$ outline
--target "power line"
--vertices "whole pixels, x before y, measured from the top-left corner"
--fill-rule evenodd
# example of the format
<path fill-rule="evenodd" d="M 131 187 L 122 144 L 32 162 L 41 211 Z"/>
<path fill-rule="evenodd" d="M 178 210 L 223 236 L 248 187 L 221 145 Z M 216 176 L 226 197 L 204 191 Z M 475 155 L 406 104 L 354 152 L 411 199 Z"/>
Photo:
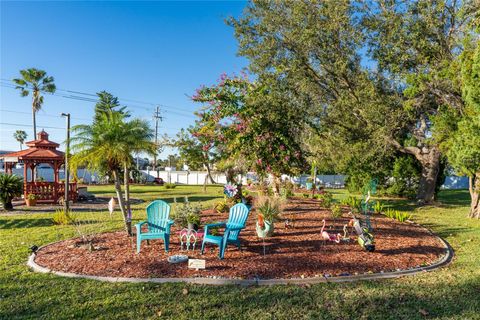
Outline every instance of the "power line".
<path fill-rule="evenodd" d="M 192 111 L 190 110 L 181 108 L 167 105 L 150 102 L 143 101 L 123 98 L 118 97 L 119 100 L 122 101 L 137 103 L 152 106 L 159 106 L 163 107 L 167 109 L 174 109 L 178 112 L 179 111 L 183 111 L 189 113 Z M 80 91 L 74 90 L 63 89 L 57 88 L 56 91 L 61 91 L 65 92 L 69 94 L 72 93 L 78 95 L 83 95 L 96 98 L 97 96 L 96 94 L 88 93 Z M 68 97 L 73 97 L 76 99 L 78 98 L 79 100 L 83 98 L 86 101 L 96 102 L 98 100 L 89 98 L 69 95 Z M 14 81 L 9 79 L 1 78 L 2 81 L 7 81 L 10 88 L 15 88 Z M 134 107 L 150 110 L 148 107 L 140 106 L 136 106 Z M 129 106 L 135 106 L 130 104 L 129 104 Z"/>
<path fill-rule="evenodd" d="M 4 109 L 0 109 L 1 112 L 4 112 L 18 114 L 22 114 L 31 115 L 31 112 L 25 112 L 12 110 Z M 37 110 L 37 116 L 42 116 L 49 117 L 60 118 L 60 115 L 56 115 L 47 113 L 39 113 Z M 71 119 L 86 121 L 90 121 L 92 119 L 80 118 L 72 117 Z"/>
<path fill-rule="evenodd" d="M 4 109 L 0 109 L 0 112 L 4 112 L 8 113 L 19 114 L 31 115 L 31 112 L 25 112 L 12 110 Z M 60 118 L 60 116 L 58 115 L 46 113 L 38 113 L 37 111 L 37 116 L 42 116 L 56 118 Z M 183 128 L 181 127 L 177 127 L 163 126 L 163 128 L 173 130 L 179 130 Z M 79 120 L 84 121 L 92 121 L 90 120 L 92 119 L 71 117 L 71 119 Z M 138 118 L 143 119 L 148 121 L 151 121 L 151 119 L 143 116 Z M 166 119 L 162 116 L 162 120 Z"/>
<path fill-rule="evenodd" d="M 20 124 L 12 123 L 0 122 L 0 125 L 8 125 L 12 126 L 27 127 L 33 127 L 33 125 Z M 40 126 L 43 128 L 54 129 L 58 129 L 65 130 L 65 128 L 58 127 L 46 126 Z"/>
<path fill-rule="evenodd" d="M 88 102 L 95 103 L 99 101 L 97 100 L 92 98 L 82 97 L 71 95 L 67 95 L 59 93 L 54 93 L 51 95 L 55 96 L 74 100 Z M 170 110 L 166 110 L 165 112 L 179 116 L 188 118 L 192 118 L 193 117 L 193 113 L 184 113 Z M 150 111 L 151 109 L 147 107 L 129 104 L 126 104 L 126 106 L 131 108 L 140 109 L 147 111 Z M 0 86 L 15 89 L 15 87 L 11 85 L 2 83 Z"/>

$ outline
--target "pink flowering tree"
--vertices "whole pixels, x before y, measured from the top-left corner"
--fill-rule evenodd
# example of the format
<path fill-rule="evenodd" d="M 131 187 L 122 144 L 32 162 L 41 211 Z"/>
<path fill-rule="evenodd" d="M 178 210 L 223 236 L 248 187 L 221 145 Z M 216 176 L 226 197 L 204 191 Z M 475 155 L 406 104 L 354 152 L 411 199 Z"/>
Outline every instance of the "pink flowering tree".
<path fill-rule="evenodd" d="M 229 182 L 233 182 L 233 173 L 240 167 L 253 170 L 263 177 L 270 173 L 274 178 L 277 192 L 280 174 L 295 174 L 304 168 L 305 162 L 300 143 L 301 126 L 298 122 L 298 112 L 292 109 L 291 103 L 279 92 L 273 92 L 265 86 L 249 82 L 245 75 L 229 77 L 222 74 L 217 84 L 210 87 L 200 87 L 192 98 L 196 102 L 202 103 L 201 111 L 197 113 L 198 119 L 193 127 L 189 129 L 193 137 L 197 139 L 205 150 L 216 155 L 216 160 L 222 164 L 228 163 L 227 175 Z"/>

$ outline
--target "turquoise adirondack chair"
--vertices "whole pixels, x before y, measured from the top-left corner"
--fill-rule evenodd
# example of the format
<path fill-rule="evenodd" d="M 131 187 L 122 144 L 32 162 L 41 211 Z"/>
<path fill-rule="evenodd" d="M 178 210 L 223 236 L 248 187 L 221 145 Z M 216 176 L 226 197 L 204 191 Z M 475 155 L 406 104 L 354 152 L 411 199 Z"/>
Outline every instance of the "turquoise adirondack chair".
<path fill-rule="evenodd" d="M 229 243 L 236 244 L 240 250 L 240 242 L 239 235 L 241 230 L 245 228 L 246 221 L 248 217 L 249 211 L 248 207 L 242 203 L 238 203 L 231 208 L 229 214 L 229 218 L 227 222 L 223 223 L 209 224 L 204 226 L 204 235 L 202 244 L 201 253 L 203 254 L 206 243 L 211 243 L 219 246 L 219 258 L 223 259 L 226 248 Z M 216 236 L 208 233 L 213 228 L 217 228 L 220 227 L 225 228 L 223 236 Z"/>
<path fill-rule="evenodd" d="M 170 207 L 171 206 L 164 201 L 160 200 L 155 200 L 147 206 L 146 210 L 147 212 L 147 220 L 139 223 L 135 225 L 137 233 L 137 253 L 140 253 L 141 243 L 144 240 L 159 239 L 163 239 L 165 246 L 165 251 L 168 252 L 170 236 L 170 230 L 171 226 L 174 222 L 169 219 Z M 142 227 L 145 223 L 149 226 L 147 232 L 142 232 Z"/>

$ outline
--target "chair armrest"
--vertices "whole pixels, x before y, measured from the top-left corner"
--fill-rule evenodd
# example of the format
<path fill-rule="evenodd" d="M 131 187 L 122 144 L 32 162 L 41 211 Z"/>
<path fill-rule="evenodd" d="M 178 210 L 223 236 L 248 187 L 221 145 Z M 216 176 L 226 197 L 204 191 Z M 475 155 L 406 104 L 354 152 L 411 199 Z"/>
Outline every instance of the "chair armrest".
<path fill-rule="evenodd" d="M 142 221 L 136 224 L 135 225 L 137 232 L 137 234 L 140 234 L 141 232 L 141 228 L 145 223 L 146 225 L 147 221 Z"/>
<path fill-rule="evenodd" d="M 209 228 L 224 227 L 226 227 L 226 223 L 223 222 L 221 223 L 208 224 L 204 226 L 204 235 L 207 235 L 209 230 Z"/>
<path fill-rule="evenodd" d="M 172 220 L 168 220 L 167 223 L 165 232 L 166 234 L 170 234 L 170 231 L 171 227 L 174 223 L 174 221 Z"/>

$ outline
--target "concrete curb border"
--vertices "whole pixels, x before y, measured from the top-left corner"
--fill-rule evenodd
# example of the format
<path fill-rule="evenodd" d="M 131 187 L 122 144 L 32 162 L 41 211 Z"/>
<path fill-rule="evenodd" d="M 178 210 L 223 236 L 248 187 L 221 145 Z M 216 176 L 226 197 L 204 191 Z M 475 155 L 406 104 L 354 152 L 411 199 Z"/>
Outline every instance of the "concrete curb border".
<path fill-rule="evenodd" d="M 454 252 L 448 242 L 440 237 L 435 235 L 442 243 L 446 252 L 441 258 L 432 265 L 404 270 L 388 272 L 342 276 L 328 277 L 301 278 L 281 279 L 240 279 L 218 278 L 220 279 L 198 277 L 196 278 L 138 278 L 116 277 L 97 276 L 72 273 L 67 273 L 58 271 L 54 271 L 39 265 L 35 262 L 35 254 L 30 255 L 27 264 L 33 271 L 41 273 L 48 273 L 63 277 L 86 279 L 117 283 L 121 282 L 128 283 L 179 283 L 179 282 L 196 284 L 211 285 L 281 285 L 292 284 L 301 285 L 333 282 L 334 283 L 369 280 L 390 279 L 414 275 L 419 273 L 428 272 L 447 265 L 453 260 Z M 47 246 L 46 244 L 39 249 Z"/>

